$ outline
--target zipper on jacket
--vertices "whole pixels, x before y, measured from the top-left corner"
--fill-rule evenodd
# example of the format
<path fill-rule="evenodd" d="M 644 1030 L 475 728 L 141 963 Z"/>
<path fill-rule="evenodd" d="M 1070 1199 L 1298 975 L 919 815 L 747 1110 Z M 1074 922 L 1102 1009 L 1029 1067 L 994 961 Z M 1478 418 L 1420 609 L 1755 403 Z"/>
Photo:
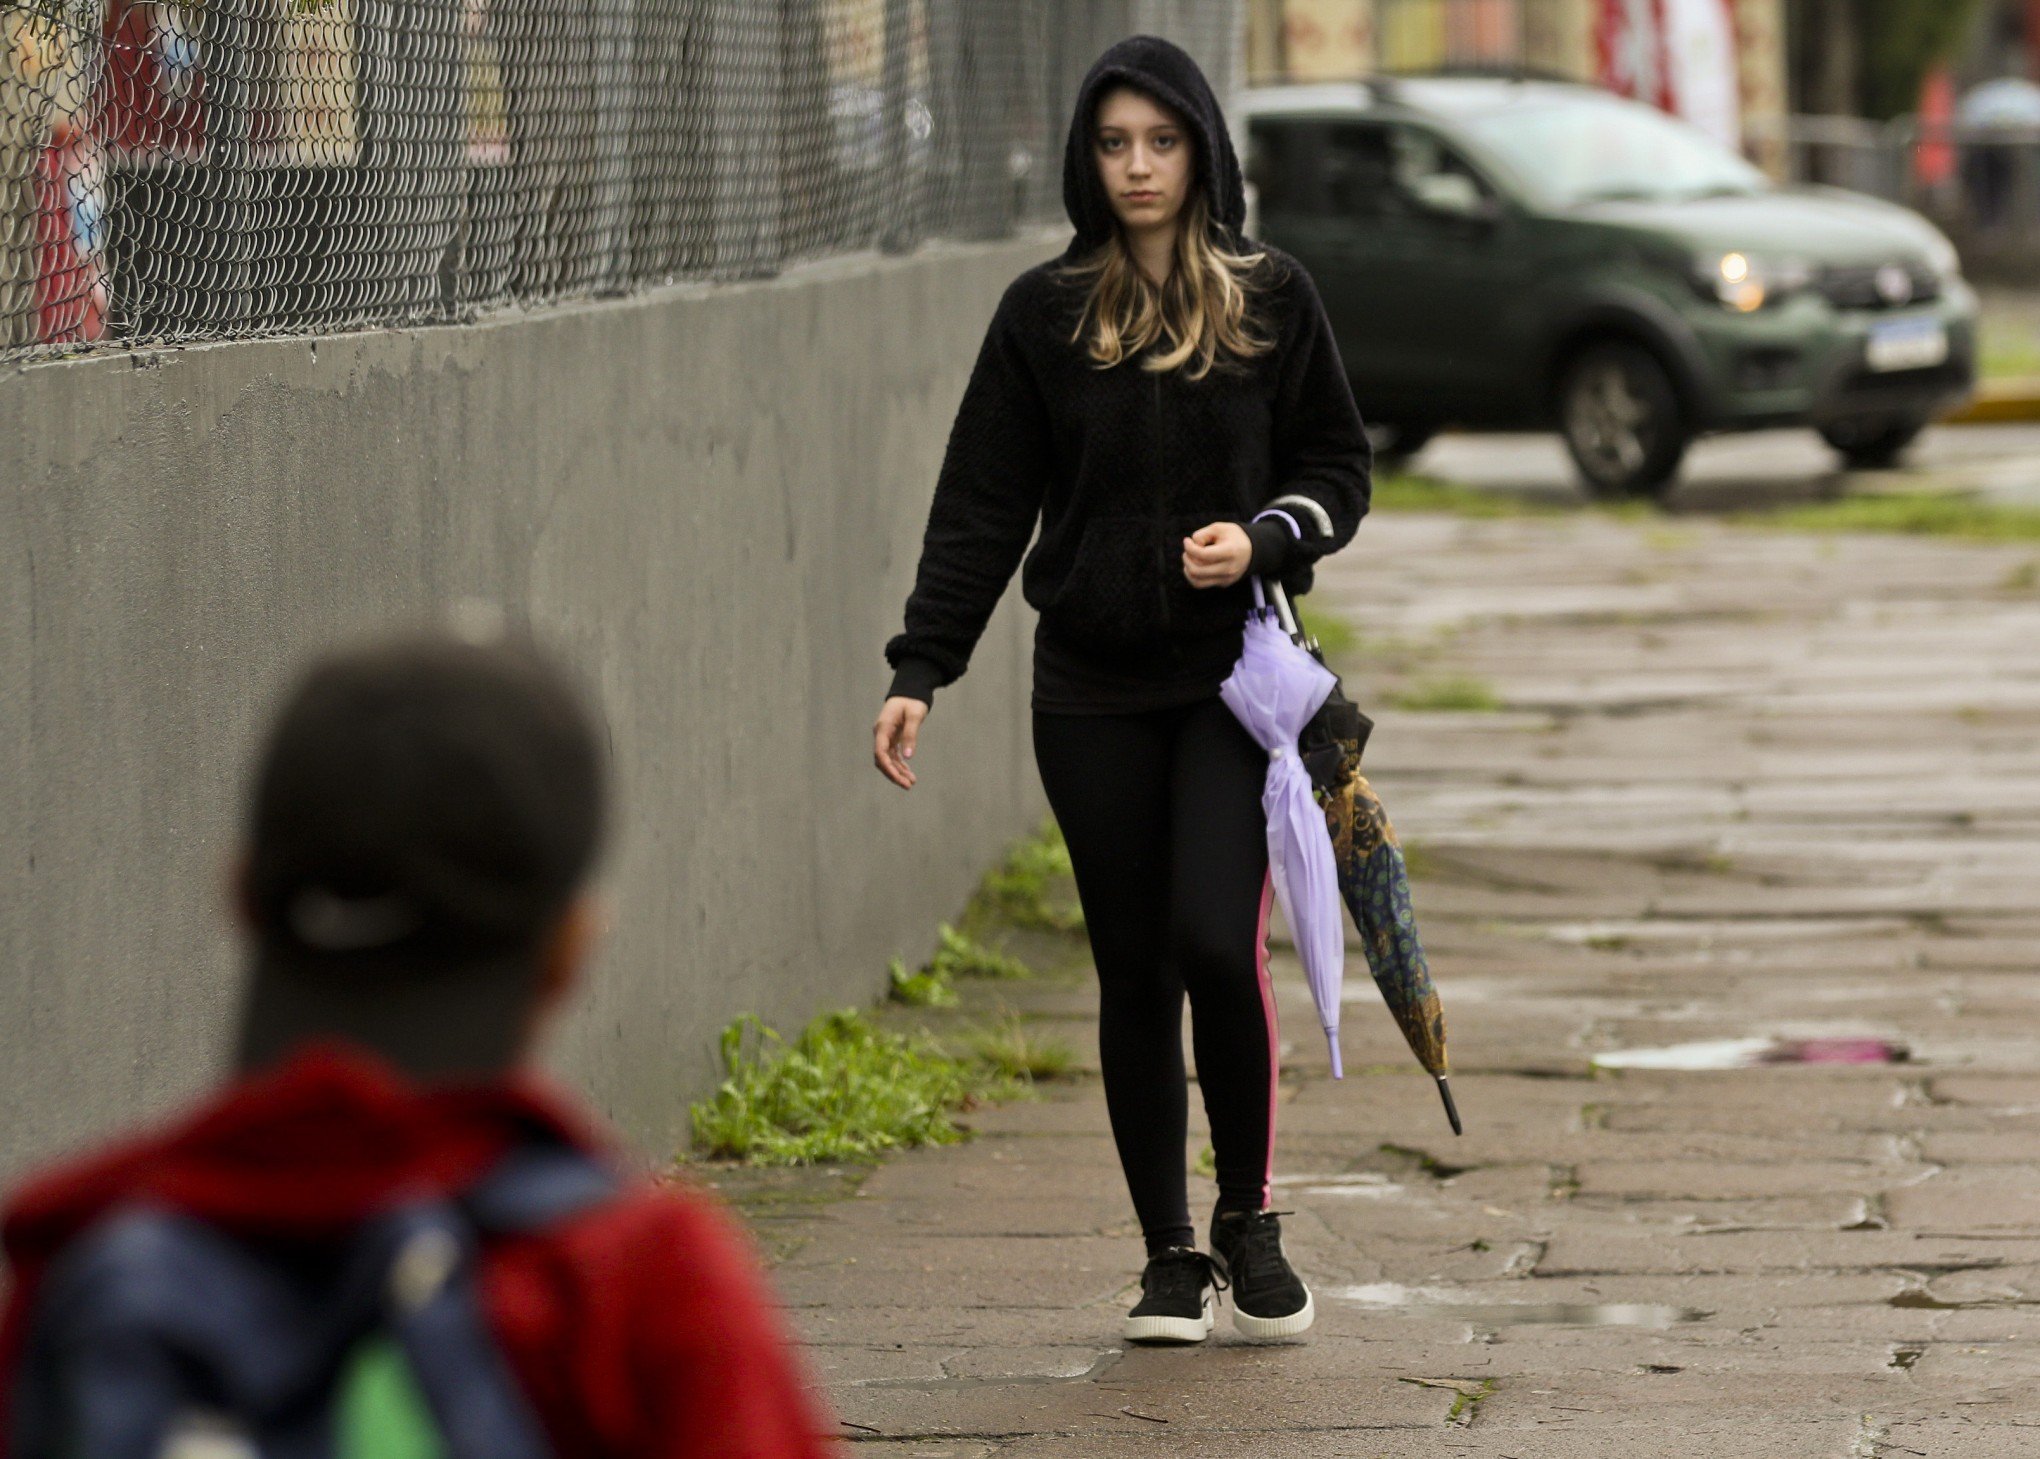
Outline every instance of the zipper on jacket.
<path fill-rule="evenodd" d="M 1162 453 L 1165 436 L 1162 426 L 1162 384 L 1160 372 L 1152 372 L 1151 451 L 1152 474 L 1155 485 L 1155 508 L 1160 558 L 1160 571 L 1155 584 L 1159 625 L 1166 643 L 1172 624 L 1168 575 L 1172 567 L 1170 555 L 1173 514 L 1169 510 L 1167 479 Z"/>

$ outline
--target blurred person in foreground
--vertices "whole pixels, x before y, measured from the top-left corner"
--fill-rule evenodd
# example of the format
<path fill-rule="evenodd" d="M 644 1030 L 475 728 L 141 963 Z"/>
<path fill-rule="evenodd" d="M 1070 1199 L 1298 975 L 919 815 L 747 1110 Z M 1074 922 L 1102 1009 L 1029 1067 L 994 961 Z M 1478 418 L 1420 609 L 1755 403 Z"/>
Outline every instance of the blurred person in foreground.
<path fill-rule="evenodd" d="M 594 727 L 567 679 L 529 648 L 423 637 L 338 653 L 315 665 L 281 710 L 257 771 L 236 898 L 251 957 L 233 1081 L 185 1119 L 34 1179 L 11 1203 L 3 1233 L 14 1280 L 0 1333 L 0 1457 L 83 1459 L 308 1455 L 512 1459 L 583 1455 L 803 1459 L 827 1452 L 812 1404 L 746 1249 L 703 1198 L 627 1176 L 601 1135 L 527 1068 L 542 1033 L 567 1002 L 592 954 L 602 916 L 587 883 L 604 822 L 602 756 Z"/>

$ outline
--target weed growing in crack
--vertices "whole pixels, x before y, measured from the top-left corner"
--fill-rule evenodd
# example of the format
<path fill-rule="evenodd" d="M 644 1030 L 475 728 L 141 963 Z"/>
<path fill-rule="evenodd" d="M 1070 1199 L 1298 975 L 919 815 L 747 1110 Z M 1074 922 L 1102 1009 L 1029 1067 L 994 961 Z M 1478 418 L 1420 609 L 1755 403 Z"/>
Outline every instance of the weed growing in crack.
<path fill-rule="evenodd" d="M 1470 1426 L 1477 1414 L 1479 1405 L 1495 1391 L 1495 1383 L 1491 1380 L 1481 1380 L 1476 1387 L 1458 1392 L 1447 1415 L 1446 1423 L 1462 1427 Z"/>
<path fill-rule="evenodd" d="M 774 1165 L 869 1159 L 889 1150 L 954 1143 L 966 1135 L 952 1116 L 980 1101 L 1011 1096 L 1015 1082 L 983 1066 L 944 1055 L 925 1034 L 909 1037 L 880 1031 L 856 1011 L 846 1010 L 818 1016 L 790 1043 L 754 1017 L 739 1018 L 724 1029 L 719 1042 L 725 1078 L 713 1097 L 689 1107 L 693 1146 L 698 1157 Z"/>
<path fill-rule="evenodd" d="M 1033 970 L 1021 959 L 988 947 L 981 942 L 944 923 L 938 930 L 938 949 L 928 969 L 951 979 L 968 978 L 1003 980 L 1021 980 L 1033 977 Z"/>
<path fill-rule="evenodd" d="M 1007 1078 L 1029 1083 L 1066 1077 L 1076 1061 L 1076 1049 L 1062 1040 L 1029 1031 L 1017 1014 L 1009 1012 L 998 1024 L 970 1033 L 966 1042 L 973 1054 L 992 1071 Z"/>
<path fill-rule="evenodd" d="M 1439 1181 L 1450 1180 L 1471 1170 L 1473 1166 L 1455 1165 L 1442 1161 L 1427 1151 L 1418 1148 L 1392 1143 L 1383 1143 L 1378 1146 L 1379 1153 L 1397 1160 L 1413 1164 L 1425 1174 Z"/>
<path fill-rule="evenodd" d="M 1389 696 L 1394 708 L 1417 712 L 1459 712 L 1482 713 L 1498 711 L 1503 703 L 1495 691 L 1485 680 L 1465 675 L 1440 675 L 1417 681 Z"/>
<path fill-rule="evenodd" d="M 1455 1395 L 1446 1417 L 1447 1424 L 1463 1428 L 1471 1425 L 1481 1403 L 1495 1392 L 1496 1385 L 1493 1379 L 1477 1379 L 1404 1377 L 1398 1381 L 1415 1386 L 1449 1391 Z"/>
<path fill-rule="evenodd" d="M 973 922 L 988 917 L 1018 927 L 1069 933 L 1084 929 L 1082 908 L 1051 900 L 1051 887 L 1072 875 L 1068 848 L 1059 830 L 1051 821 L 1035 836 L 1013 845 L 999 866 L 986 875 L 973 899 Z"/>
<path fill-rule="evenodd" d="M 952 1007 L 958 1002 L 958 996 L 948 973 L 932 965 L 910 973 L 900 958 L 890 959 L 888 996 L 890 1000 L 911 1007 Z"/>
<path fill-rule="evenodd" d="M 938 930 L 938 949 L 929 963 L 911 973 L 897 956 L 890 961 L 888 994 L 889 1000 L 911 1007 L 951 1008 L 959 1001 L 955 983 L 958 978 L 1013 980 L 1030 978 L 1033 972 L 1022 960 L 994 950 L 945 923 Z"/>

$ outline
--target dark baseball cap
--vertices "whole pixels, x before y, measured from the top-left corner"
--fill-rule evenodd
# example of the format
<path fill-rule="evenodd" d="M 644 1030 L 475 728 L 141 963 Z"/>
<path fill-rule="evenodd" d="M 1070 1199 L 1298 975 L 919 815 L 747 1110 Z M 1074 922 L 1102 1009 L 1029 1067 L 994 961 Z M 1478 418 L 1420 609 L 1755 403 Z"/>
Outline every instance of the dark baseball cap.
<path fill-rule="evenodd" d="M 473 642 L 449 635 L 418 635 L 336 652 L 315 663 L 282 705 L 255 773 L 248 819 L 244 892 L 257 943 L 243 1062 L 257 1062 L 299 1039 L 325 1034 L 357 1040 L 417 1070 L 484 1069 L 501 1062 L 522 1023 L 541 944 L 590 875 L 604 821 L 604 754 L 594 723 L 570 676 L 528 641 Z"/>

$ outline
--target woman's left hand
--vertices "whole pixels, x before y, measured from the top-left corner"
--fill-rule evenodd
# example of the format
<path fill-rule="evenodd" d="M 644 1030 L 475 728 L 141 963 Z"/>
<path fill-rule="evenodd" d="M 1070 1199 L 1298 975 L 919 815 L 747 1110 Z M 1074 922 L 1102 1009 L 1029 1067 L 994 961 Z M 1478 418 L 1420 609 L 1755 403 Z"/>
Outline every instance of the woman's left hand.
<path fill-rule="evenodd" d="M 1184 539 L 1183 568 L 1187 580 L 1196 588 L 1224 588 L 1237 582 L 1247 573 L 1252 557 L 1252 543 L 1245 530 L 1235 523 L 1217 521 Z"/>

